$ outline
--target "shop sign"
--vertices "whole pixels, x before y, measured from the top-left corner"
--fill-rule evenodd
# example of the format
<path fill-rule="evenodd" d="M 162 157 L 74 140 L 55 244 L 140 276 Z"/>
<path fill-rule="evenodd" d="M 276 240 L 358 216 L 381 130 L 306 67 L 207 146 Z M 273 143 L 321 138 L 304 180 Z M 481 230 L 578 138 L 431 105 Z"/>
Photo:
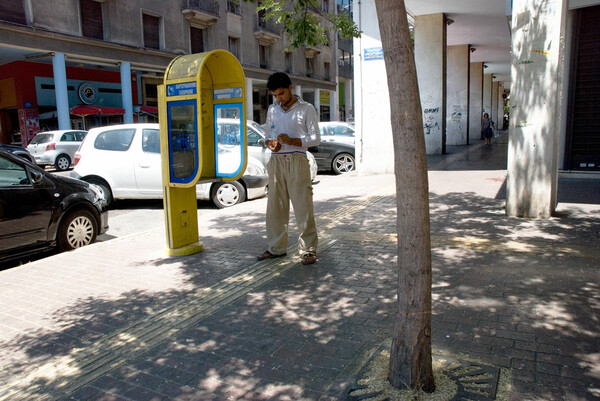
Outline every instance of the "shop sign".
<path fill-rule="evenodd" d="M 78 95 L 81 101 L 85 104 L 93 104 L 97 101 L 98 97 L 98 92 L 95 86 L 90 82 L 84 82 L 79 85 L 78 91 Z"/>

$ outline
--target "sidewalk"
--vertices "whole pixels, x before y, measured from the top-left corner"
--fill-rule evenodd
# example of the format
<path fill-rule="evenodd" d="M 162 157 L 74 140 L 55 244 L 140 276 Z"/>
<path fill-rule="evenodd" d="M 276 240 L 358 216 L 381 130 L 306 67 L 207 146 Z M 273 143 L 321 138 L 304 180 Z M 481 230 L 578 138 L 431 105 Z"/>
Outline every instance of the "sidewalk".
<path fill-rule="evenodd" d="M 289 257 L 260 262 L 254 258 L 265 248 L 264 223 L 265 198 L 227 209 L 210 211 L 199 220 L 204 252 L 186 257 L 165 257 L 163 229 L 152 229 L 119 239 L 99 243 L 0 272 L 0 400 L 336 400 L 355 399 L 350 394 L 371 355 L 392 336 L 395 320 L 397 231 L 394 176 L 324 176 L 314 189 L 317 224 L 320 234 L 319 263 L 303 267 L 293 255 L 297 233 L 291 220 Z M 506 138 L 502 137 L 489 146 L 481 144 L 448 148 L 448 155 L 428 157 L 429 168 L 433 282 L 432 341 L 435 355 L 453 355 L 511 376 L 511 400 L 591 400 L 600 398 L 600 198 L 577 204 L 576 192 L 589 193 L 596 184 L 587 180 L 571 183 L 569 203 L 559 203 L 560 217 L 544 220 L 513 219 L 505 216 L 503 193 L 505 172 Z M 494 399 L 489 387 L 486 393 L 469 394 L 469 399 Z"/>

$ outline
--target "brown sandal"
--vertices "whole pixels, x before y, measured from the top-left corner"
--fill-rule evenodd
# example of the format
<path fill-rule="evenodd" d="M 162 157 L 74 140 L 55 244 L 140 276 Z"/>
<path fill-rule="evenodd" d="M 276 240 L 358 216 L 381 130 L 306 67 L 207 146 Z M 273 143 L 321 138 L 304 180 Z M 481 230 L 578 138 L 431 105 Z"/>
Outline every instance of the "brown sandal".
<path fill-rule="evenodd" d="M 260 261 L 272 258 L 276 258 L 285 256 L 288 254 L 286 253 L 285 253 L 278 255 L 273 254 L 267 250 L 261 254 L 258 257 L 257 255 L 257 260 Z"/>
<path fill-rule="evenodd" d="M 309 253 L 305 253 L 307 254 L 302 255 L 301 260 L 302 260 L 302 264 L 305 265 L 313 264 L 317 261 L 317 257 L 315 254 Z"/>

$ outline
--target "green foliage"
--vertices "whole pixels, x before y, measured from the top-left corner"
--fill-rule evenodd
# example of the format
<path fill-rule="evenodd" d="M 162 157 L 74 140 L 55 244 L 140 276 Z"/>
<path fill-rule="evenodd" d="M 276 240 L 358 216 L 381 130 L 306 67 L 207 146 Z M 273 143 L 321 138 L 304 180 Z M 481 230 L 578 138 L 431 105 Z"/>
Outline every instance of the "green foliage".
<path fill-rule="evenodd" d="M 337 31 L 342 38 L 359 37 L 361 33 L 350 17 L 348 13 L 337 14 L 325 13 L 320 10 L 320 2 L 317 0 L 261 0 L 257 8 L 257 12 L 264 11 L 264 20 L 272 20 L 277 23 L 282 25 L 285 31 L 289 36 L 289 48 L 296 48 L 304 46 L 309 47 L 314 47 L 328 43 L 327 37 L 327 33 L 332 30 Z M 332 28 L 321 25 L 321 17 L 333 24 Z"/>

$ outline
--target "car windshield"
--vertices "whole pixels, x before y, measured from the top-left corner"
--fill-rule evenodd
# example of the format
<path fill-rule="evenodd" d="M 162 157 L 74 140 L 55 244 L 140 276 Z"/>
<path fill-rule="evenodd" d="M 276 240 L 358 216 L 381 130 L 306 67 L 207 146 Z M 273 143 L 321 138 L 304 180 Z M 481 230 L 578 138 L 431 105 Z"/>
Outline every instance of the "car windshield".
<path fill-rule="evenodd" d="M 265 134 L 263 128 L 257 123 L 253 121 L 248 121 L 247 124 L 259 132 L 264 135 Z"/>
<path fill-rule="evenodd" d="M 38 134 L 31 142 L 31 144 L 41 144 L 51 142 L 54 136 L 53 134 L 47 134 L 41 133 L 43 134 Z"/>

